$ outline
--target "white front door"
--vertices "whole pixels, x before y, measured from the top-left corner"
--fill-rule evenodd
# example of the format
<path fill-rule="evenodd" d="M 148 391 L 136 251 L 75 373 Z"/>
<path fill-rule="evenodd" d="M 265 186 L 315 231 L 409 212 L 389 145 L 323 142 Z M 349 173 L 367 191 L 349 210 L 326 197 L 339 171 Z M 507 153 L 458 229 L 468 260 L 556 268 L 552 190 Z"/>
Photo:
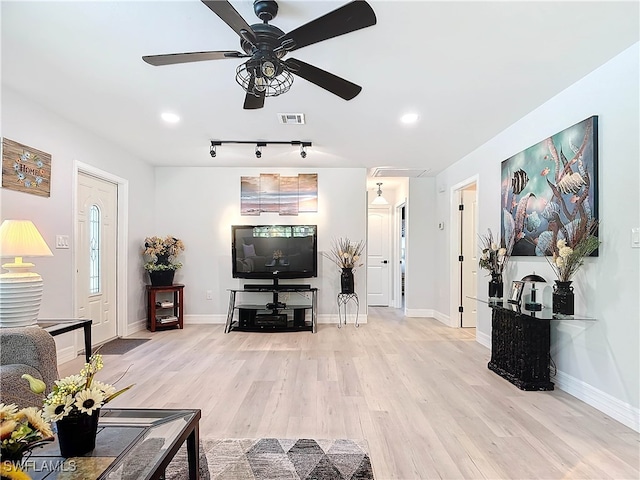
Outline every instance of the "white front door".
<path fill-rule="evenodd" d="M 477 293 L 478 253 L 476 226 L 475 224 L 477 200 L 475 184 L 465 188 L 461 193 L 461 204 L 463 205 L 461 225 L 461 253 L 463 260 L 461 263 L 461 290 L 462 294 L 461 303 L 463 310 L 461 316 L 461 327 L 476 327 L 477 315 L 477 301 L 470 297 L 475 297 Z"/>
<path fill-rule="evenodd" d="M 367 275 L 368 305 L 375 306 L 389 306 L 390 290 L 390 259 L 391 255 L 390 244 L 391 233 L 390 216 L 390 206 L 374 207 L 370 206 L 368 212 L 368 229 L 367 244 L 368 260 Z"/>
<path fill-rule="evenodd" d="M 113 183 L 79 172 L 77 190 L 78 197 L 77 228 L 77 277 L 76 282 L 78 305 L 77 317 L 82 318 L 90 318 L 92 322 L 92 341 L 94 345 L 100 344 L 117 336 L 116 279 L 117 213 L 117 185 Z"/>

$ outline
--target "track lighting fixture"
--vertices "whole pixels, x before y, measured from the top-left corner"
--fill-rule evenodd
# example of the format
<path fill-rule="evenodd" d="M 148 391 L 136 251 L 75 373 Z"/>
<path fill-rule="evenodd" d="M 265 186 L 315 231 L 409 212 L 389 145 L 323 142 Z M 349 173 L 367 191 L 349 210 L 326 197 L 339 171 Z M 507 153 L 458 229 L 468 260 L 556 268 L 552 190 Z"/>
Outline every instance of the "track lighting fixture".
<path fill-rule="evenodd" d="M 216 147 L 226 143 L 227 144 L 252 144 L 256 145 L 255 150 L 255 154 L 256 158 L 261 158 L 262 154 L 262 147 L 266 147 L 268 144 L 299 146 L 300 148 L 300 155 L 303 159 L 306 158 L 307 154 L 306 148 L 312 146 L 312 142 L 296 140 L 290 141 L 230 141 L 212 140 L 210 143 L 210 154 L 213 159 L 217 154 Z"/>
<path fill-rule="evenodd" d="M 382 196 L 382 192 L 381 187 L 382 183 L 378 181 L 377 186 L 378 184 L 377 196 L 371 203 L 375 205 L 388 205 L 388 201 Z"/>

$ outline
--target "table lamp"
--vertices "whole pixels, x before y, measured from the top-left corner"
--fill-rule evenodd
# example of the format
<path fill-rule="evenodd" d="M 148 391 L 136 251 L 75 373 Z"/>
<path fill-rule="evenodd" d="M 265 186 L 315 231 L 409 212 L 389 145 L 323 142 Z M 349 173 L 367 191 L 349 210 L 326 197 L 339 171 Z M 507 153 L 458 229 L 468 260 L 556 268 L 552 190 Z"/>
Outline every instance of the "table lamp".
<path fill-rule="evenodd" d="M 23 257 L 42 256 L 53 256 L 52 252 L 33 223 L 27 220 L 4 220 L 0 226 L 0 257 L 14 257 L 14 262 L 1 265 L 9 272 L 0 274 L 0 327 L 19 327 L 31 325 L 37 321 L 43 290 L 43 280 L 39 274 L 31 271 L 35 264 L 23 262 Z"/>
<path fill-rule="evenodd" d="M 546 283 L 546 279 L 534 273 L 526 276 L 520 280 L 524 282 L 531 283 L 531 290 L 529 302 L 525 302 L 525 309 L 532 311 L 538 311 L 542 310 L 542 304 L 536 302 L 536 292 L 535 283 Z"/>

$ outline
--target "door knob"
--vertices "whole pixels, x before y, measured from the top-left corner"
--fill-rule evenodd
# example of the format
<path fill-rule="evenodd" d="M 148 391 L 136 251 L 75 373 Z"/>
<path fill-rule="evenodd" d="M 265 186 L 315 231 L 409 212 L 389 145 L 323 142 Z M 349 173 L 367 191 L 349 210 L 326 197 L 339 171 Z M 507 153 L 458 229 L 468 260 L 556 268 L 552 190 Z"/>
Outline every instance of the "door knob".
<path fill-rule="evenodd" d="M 387 260 L 383 260 L 382 262 L 383 264 L 387 264 L 389 262 Z"/>

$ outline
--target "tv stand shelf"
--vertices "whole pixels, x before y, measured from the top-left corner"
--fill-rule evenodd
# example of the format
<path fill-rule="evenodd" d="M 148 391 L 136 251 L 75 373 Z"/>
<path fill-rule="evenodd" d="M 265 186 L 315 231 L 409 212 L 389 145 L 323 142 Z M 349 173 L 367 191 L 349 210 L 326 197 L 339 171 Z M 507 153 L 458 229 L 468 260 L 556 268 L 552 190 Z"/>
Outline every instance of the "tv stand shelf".
<path fill-rule="evenodd" d="M 317 314 L 317 288 L 304 287 L 299 289 L 293 287 L 284 289 L 280 286 L 266 286 L 258 290 L 252 288 L 248 289 L 230 289 L 229 307 L 225 329 L 225 333 L 232 331 L 266 332 L 309 331 L 316 334 Z M 254 298 L 252 303 L 235 303 L 239 294 L 245 296 L 264 293 L 272 293 L 272 300 L 257 304 Z M 278 293 L 301 293 L 300 297 L 292 299 L 297 303 L 286 303 L 275 308 L 268 308 L 267 304 L 279 305 Z M 312 298 L 302 302 L 305 293 L 310 293 Z M 311 318 L 307 321 L 307 313 L 310 309 Z"/>

